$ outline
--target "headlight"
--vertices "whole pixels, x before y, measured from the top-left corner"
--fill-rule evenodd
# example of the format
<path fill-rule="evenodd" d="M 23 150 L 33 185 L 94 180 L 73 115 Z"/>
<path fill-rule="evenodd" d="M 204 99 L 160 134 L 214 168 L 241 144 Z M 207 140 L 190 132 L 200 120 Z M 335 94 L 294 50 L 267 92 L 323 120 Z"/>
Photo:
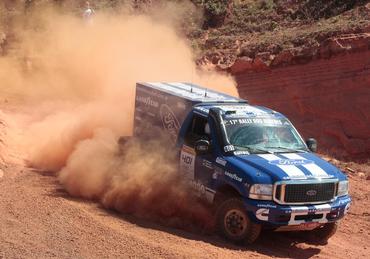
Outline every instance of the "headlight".
<path fill-rule="evenodd" d="M 249 193 L 249 198 L 253 199 L 264 200 L 272 200 L 273 186 L 270 184 L 255 184 L 251 186 Z"/>
<path fill-rule="evenodd" d="M 341 181 L 338 183 L 338 187 L 337 196 L 343 196 L 348 194 L 349 184 L 349 183 L 346 179 L 345 181 Z"/>

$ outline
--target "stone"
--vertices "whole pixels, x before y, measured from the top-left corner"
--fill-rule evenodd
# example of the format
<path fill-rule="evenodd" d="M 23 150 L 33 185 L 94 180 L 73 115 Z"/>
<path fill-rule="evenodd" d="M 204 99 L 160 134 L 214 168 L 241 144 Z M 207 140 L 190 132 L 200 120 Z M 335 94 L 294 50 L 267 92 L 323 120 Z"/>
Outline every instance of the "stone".
<path fill-rule="evenodd" d="M 363 172 L 359 172 L 358 175 L 359 177 L 365 179 L 366 177 L 366 176 Z"/>
<path fill-rule="evenodd" d="M 269 70 L 269 68 L 268 64 L 264 62 L 261 58 L 257 57 L 253 60 L 253 65 L 252 69 L 256 71 L 264 71 Z"/>
<path fill-rule="evenodd" d="M 230 67 L 230 71 L 232 74 L 236 74 L 245 72 L 251 69 L 252 69 L 253 65 L 253 59 L 252 59 L 248 57 L 240 57 L 242 58 L 237 58 L 233 65 Z"/>
<path fill-rule="evenodd" d="M 284 50 L 276 56 L 274 60 L 272 61 L 271 66 L 275 66 L 286 65 L 291 63 L 293 59 L 293 55 L 290 50 Z"/>

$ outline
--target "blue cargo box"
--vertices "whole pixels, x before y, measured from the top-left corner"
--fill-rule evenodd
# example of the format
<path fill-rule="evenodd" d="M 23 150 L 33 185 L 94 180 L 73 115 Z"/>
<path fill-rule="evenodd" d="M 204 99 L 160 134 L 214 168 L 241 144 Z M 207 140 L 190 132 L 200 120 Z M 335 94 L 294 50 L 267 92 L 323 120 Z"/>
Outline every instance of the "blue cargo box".
<path fill-rule="evenodd" d="M 191 110 L 194 105 L 216 103 L 248 103 L 245 100 L 225 94 L 221 93 L 189 83 L 163 83 L 159 82 L 149 83 L 136 83 L 135 107 L 134 122 L 134 136 L 142 138 L 152 138 L 163 133 L 168 136 L 173 143 L 175 143 L 181 126 L 187 115 Z"/>

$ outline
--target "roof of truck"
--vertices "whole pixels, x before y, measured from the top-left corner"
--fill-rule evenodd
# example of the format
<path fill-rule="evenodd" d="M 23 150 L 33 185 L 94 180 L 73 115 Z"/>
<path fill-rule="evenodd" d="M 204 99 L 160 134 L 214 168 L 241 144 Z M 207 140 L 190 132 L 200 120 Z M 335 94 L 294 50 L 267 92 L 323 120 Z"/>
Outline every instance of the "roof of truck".
<path fill-rule="evenodd" d="M 247 103 L 247 101 L 239 98 L 235 97 L 206 88 L 191 83 L 173 82 L 142 82 L 138 85 L 143 85 L 164 92 L 186 99 L 191 101 L 195 103 Z"/>
<path fill-rule="evenodd" d="M 215 104 L 203 104 L 197 105 L 193 108 L 202 114 L 206 115 L 208 114 L 210 109 L 213 108 L 218 108 L 222 110 L 226 116 L 231 117 L 240 117 L 238 116 L 245 117 L 265 116 L 269 116 L 273 115 L 275 117 L 285 117 L 280 113 L 265 107 L 261 106 L 254 106 L 247 104 L 233 104 L 231 103 L 227 104 L 223 104 L 217 103 Z"/>

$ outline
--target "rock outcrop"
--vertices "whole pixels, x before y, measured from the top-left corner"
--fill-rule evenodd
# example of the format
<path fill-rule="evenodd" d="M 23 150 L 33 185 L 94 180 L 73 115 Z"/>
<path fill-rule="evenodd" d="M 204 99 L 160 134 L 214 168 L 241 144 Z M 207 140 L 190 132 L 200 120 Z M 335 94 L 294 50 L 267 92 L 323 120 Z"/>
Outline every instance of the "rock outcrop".
<path fill-rule="evenodd" d="M 234 65 L 229 69 L 236 77 L 239 92 L 242 97 L 247 99 L 250 103 L 263 105 L 277 110 L 288 116 L 306 138 L 311 137 L 318 139 L 320 151 L 329 153 L 341 158 L 351 158 L 368 159 L 370 155 L 370 33 L 365 33 L 357 35 L 346 35 L 339 38 L 330 39 L 318 49 L 305 57 L 303 56 L 297 57 L 290 53 L 282 53 L 271 62 L 269 66 L 255 65 L 256 60 L 245 59 L 236 61 Z"/>

